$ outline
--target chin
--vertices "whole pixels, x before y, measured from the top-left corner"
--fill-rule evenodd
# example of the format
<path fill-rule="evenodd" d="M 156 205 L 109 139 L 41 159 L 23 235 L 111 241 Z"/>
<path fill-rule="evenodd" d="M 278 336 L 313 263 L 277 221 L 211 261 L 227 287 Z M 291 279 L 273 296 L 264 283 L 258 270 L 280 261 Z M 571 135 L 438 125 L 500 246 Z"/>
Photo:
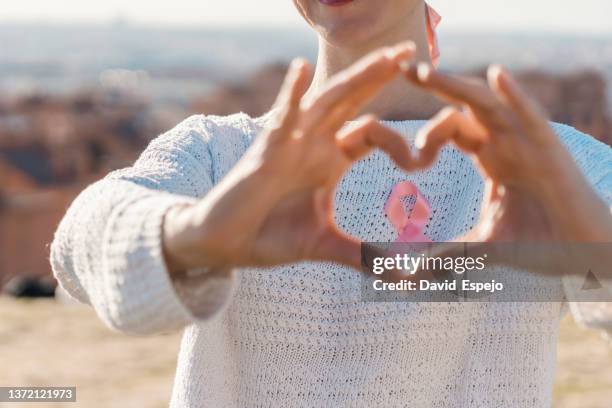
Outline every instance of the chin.
<path fill-rule="evenodd" d="M 327 42 L 336 46 L 343 47 L 349 47 L 356 46 L 370 42 L 370 41 L 373 36 L 371 19 L 364 21 L 360 20 L 338 21 L 322 26 L 318 27 L 320 32 Z"/>
<path fill-rule="evenodd" d="M 303 16 L 328 43 L 341 47 L 365 45 L 371 42 L 375 38 L 379 36 L 396 23 L 407 10 L 414 6 L 416 0 L 294 0 Z"/>
<path fill-rule="evenodd" d="M 366 11 L 359 13 L 348 13 L 333 15 L 329 15 L 317 22 L 317 31 L 330 43 L 339 46 L 353 46 L 369 42 L 374 37 L 381 31 L 381 25 L 379 17 L 380 11 L 373 7 L 367 7 L 375 10 Z"/>

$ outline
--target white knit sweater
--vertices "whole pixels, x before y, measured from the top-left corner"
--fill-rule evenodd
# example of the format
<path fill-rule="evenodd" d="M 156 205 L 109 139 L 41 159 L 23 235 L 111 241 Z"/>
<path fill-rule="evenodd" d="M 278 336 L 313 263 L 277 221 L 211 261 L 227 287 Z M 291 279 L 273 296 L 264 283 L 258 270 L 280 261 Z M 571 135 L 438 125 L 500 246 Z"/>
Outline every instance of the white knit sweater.
<path fill-rule="evenodd" d="M 192 277 L 182 282 L 171 282 L 165 268 L 160 245 L 160 221 L 169 207 L 203 197 L 235 164 L 259 132 L 265 121 L 240 114 L 227 117 L 193 116 L 152 142 L 132 167 L 114 172 L 81 193 L 68 211 L 55 236 L 51 253 L 52 267 L 61 285 L 74 297 L 93 306 L 102 320 L 113 328 L 130 333 L 147 334 L 185 328 L 171 403 L 172 407 L 282 407 L 301 406 L 324 407 L 348 406 L 377 407 L 550 407 L 559 321 L 565 307 L 560 303 L 387 303 L 361 302 L 358 273 L 348 268 L 330 263 L 304 263 L 269 269 L 236 270 L 230 278 Z M 470 160 L 449 146 L 431 170 L 407 175 L 398 170 L 386 156 L 377 152 L 355 165 L 341 182 L 336 199 L 336 221 L 342 229 L 366 241 L 392 241 L 396 234 L 382 210 L 392 185 L 405 179 L 415 182 L 432 205 L 432 217 L 425 234 L 435 241 L 446 241 L 467 230 L 477 221 L 483 183 Z M 554 126 L 591 182 L 608 202 L 612 202 L 612 149 L 564 125 Z M 386 122 L 412 141 L 424 121 Z"/>

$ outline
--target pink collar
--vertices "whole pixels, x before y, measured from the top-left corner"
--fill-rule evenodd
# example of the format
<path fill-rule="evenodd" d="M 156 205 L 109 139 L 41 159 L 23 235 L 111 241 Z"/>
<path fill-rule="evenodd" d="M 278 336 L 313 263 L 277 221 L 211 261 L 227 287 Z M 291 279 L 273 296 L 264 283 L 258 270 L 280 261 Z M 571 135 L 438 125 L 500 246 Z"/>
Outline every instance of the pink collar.
<path fill-rule="evenodd" d="M 440 15 L 428 4 L 425 4 L 426 8 L 427 30 L 428 38 L 429 50 L 432 62 L 434 66 L 437 66 L 439 61 L 440 56 L 440 52 L 436 29 L 440 23 L 442 19 Z"/>

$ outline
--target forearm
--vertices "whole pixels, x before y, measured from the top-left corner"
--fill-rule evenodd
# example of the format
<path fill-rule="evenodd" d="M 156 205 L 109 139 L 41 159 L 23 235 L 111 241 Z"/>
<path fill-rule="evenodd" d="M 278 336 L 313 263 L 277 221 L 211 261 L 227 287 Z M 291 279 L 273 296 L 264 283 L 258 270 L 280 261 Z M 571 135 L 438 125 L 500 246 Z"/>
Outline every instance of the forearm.
<path fill-rule="evenodd" d="M 276 200 L 287 193 L 275 184 L 276 172 L 258 164 L 249 158 L 247 154 L 220 183 L 213 188 L 202 198 L 192 205 L 179 205 L 169 209 L 164 218 L 162 226 L 163 251 L 169 272 L 172 276 L 181 276 L 188 270 L 203 268 L 214 271 L 227 270 L 236 266 L 255 266 L 243 260 L 245 249 L 240 247 L 241 242 L 257 239 L 248 235 L 248 231 L 257 231 L 253 228 L 254 214 L 270 212 Z M 243 204 L 248 196 L 248 206 Z"/>
<path fill-rule="evenodd" d="M 163 252 L 162 227 L 165 216 L 171 209 L 192 205 L 212 187 L 212 168 L 205 137 L 194 130 L 203 127 L 199 118 L 193 118 L 152 142 L 133 167 L 114 172 L 82 192 L 69 209 L 56 233 L 51 249 L 51 258 L 54 272 L 59 282 L 71 295 L 84 302 L 92 304 L 101 318 L 110 326 L 123 331 L 135 333 L 151 333 L 179 328 L 200 318 L 205 318 L 220 309 L 221 300 L 229 297 L 231 287 L 222 290 L 219 294 L 210 292 L 211 302 L 218 305 L 215 309 L 191 309 L 192 299 L 183 298 L 190 292 L 177 293 L 181 283 L 198 288 L 209 283 L 208 277 L 204 276 L 188 281 L 184 275 L 178 283 L 171 279 Z"/>
<path fill-rule="evenodd" d="M 76 199 L 59 227 L 52 245 L 52 261 L 55 274 L 60 283 L 71 294 L 90 303 L 104 322 L 118 330 L 134 333 L 149 333 L 174 329 L 189 322 L 190 314 L 181 303 L 172 289 L 162 257 L 159 232 L 162 217 L 166 209 L 183 202 L 188 202 L 189 198 L 149 190 L 125 181 L 103 180 L 88 188 Z"/>
<path fill-rule="evenodd" d="M 573 242 L 589 242 L 612 243 L 612 206 L 601 197 L 574 163 L 571 156 L 565 149 L 558 155 L 557 166 L 549 165 L 556 169 L 553 176 L 557 182 L 553 183 L 544 178 L 537 189 L 540 196 L 551 215 L 551 219 L 564 221 L 556 226 L 560 229 L 561 238 L 566 241 Z"/>

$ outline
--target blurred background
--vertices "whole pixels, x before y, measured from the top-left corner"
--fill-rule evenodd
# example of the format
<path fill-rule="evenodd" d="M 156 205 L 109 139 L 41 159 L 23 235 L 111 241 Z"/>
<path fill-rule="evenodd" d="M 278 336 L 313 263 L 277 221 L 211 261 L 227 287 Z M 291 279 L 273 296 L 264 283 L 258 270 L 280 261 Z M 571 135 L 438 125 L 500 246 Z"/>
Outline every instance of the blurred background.
<path fill-rule="evenodd" d="M 79 191 L 111 170 L 129 165 L 151 139 L 193 113 L 222 115 L 242 111 L 256 116 L 265 112 L 272 103 L 290 58 L 302 55 L 314 62 L 317 40 L 300 19 L 290 0 L 229 1 L 199 0 L 176 0 L 170 2 L 109 0 L 103 2 L 24 0 L 3 3 L 0 14 L 0 289 L 0 385 L 77 385 L 80 406 L 166 406 L 169 398 L 179 338 L 178 334 L 146 339 L 131 339 L 104 329 L 89 309 L 53 300 L 55 286 L 48 261 L 48 245 L 61 216 Z M 488 62 L 500 62 L 511 68 L 546 107 L 555 121 L 570 124 L 606 143 L 612 144 L 612 112 L 608 102 L 612 89 L 606 85 L 612 80 L 612 3 L 602 0 L 565 1 L 562 6 L 555 0 L 496 2 L 481 0 L 431 0 L 431 4 L 444 16 L 440 32 L 442 68 L 481 75 Z M 562 325 L 555 396 L 555 407 L 609 407 L 612 400 L 612 346 L 597 333 L 580 329 L 568 317 Z"/>

